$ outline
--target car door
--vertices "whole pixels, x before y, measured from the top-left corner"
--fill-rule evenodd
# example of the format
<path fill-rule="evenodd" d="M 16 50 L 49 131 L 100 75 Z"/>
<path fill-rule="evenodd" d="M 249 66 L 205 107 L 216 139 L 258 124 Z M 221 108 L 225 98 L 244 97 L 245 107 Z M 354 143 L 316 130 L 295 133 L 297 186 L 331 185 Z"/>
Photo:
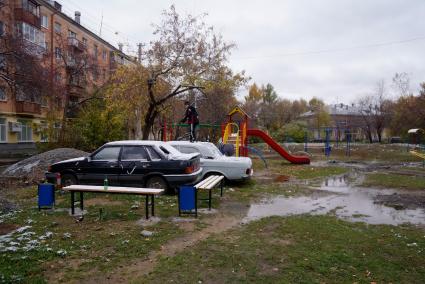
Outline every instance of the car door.
<path fill-rule="evenodd" d="M 118 185 L 118 177 L 121 172 L 121 168 L 119 166 L 119 157 L 121 150 L 121 146 L 108 146 L 102 148 L 90 156 L 89 160 L 82 165 L 79 176 L 80 183 L 84 184 L 103 185 L 104 179 L 107 178 L 109 185 Z"/>
<path fill-rule="evenodd" d="M 147 173 L 150 162 L 146 151 L 144 146 L 138 145 L 127 145 L 129 146 L 124 146 L 121 155 L 120 162 L 121 172 L 119 178 L 119 183 L 124 186 L 134 186 L 141 187 L 144 185 L 142 183 L 144 175 Z"/>

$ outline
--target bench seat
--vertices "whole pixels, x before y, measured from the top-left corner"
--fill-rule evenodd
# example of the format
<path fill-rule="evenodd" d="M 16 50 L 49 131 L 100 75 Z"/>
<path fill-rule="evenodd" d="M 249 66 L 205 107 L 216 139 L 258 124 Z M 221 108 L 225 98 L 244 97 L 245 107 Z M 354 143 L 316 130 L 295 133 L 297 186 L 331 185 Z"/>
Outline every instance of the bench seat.
<path fill-rule="evenodd" d="M 122 194 L 141 195 L 145 196 L 145 201 L 146 219 L 150 218 L 149 217 L 149 196 L 151 196 L 151 212 L 154 217 L 154 196 L 162 194 L 165 189 L 145 188 L 126 187 L 112 186 L 108 186 L 105 191 L 104 186 L 82 185 L 71 185 L 63 188 L 62 190 L 71 192 L 71 212 L 73 216 L 75 213 L 75 198 L 74 194 L 79 191 L 80 195 L 80 209 L 83 210 L 84 208 L 84 202 L 83 193 L 86 192 L 94 193 L 117 194 Z"/>

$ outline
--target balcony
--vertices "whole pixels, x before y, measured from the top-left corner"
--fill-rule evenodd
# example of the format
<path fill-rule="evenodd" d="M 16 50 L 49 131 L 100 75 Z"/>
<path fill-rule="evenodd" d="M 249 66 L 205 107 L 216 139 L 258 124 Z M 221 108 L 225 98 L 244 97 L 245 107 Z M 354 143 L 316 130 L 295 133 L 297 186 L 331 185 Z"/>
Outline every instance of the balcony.
<path fill-rule="evenodd" d="M 66 63 L 66 68 L 71 69 L 76 69 L 78 67 L 77 64 L 77 60 L 76 62 L 75 58 L 69 57 L 65 59 Z"/>
<path fill-rule="evenodd" d="M 30 55 L 40 58 L 45 55 L 47 55 L 48 51 L 47 46 L 47 42 L 42 43 L 40 44 L 36 44 L 25 39 L 23 39 L 22 42 L 22 47 L 25 52 Z"/>
<path fill-rule="evenodd" d="M 15 109 L 16 113 L 23 114 L 41 114 L 41 104 L 36 103 L 32 102 L 20 101 L 16 101 L 15 105 Z"/>
<path fill-rule="evenodd" d="M 87 47 L 84 43 L 80 41 L 76 38 L 72 37 L 68 37 L 68 46 L 73 47 L 77 50 L 81 51 L 85 51 L 87 48 Z"/>
<path fill-rule="evenodd" d="M 41 29 L 41 21 L 40 17 L 34 14 L 23 8 L 15 8 L 14 12 L 15 16 L 15 21 L 20 21 L 25 22 L 39 29 Z"/>

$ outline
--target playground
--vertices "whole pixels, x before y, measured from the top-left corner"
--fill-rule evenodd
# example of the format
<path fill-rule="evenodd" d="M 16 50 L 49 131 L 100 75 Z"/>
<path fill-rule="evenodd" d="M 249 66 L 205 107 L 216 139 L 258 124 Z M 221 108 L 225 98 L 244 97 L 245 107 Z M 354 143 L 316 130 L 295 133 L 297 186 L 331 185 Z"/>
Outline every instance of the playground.
<path fill-rule="evenodd" d="M 333 145 L 329 156 L 324 149 L 326 143 L 317 143 L 304 154 L 305 143 L 279 143 L 260 130 L 252 129 L 243 124 L 243 112 L 234 112 L 223 125 L 215 126 L 219 138 L 235 145 L 235 155 L 248 155 L 253 160 L 254 175 L 250 181 L 243 183 L 227 183 L 222 197 L 215 191 L 211 211 L 201 202 L 198 217 L 178 217 L 177 197 L 169 195 L 158 196 L 155 206 L 156 217 L 146 221 L 144 217 L 144 202 L 135 196 L 107 195 L 98 196 L 88 194 L 85 199 L 86 213 L 83 220 L 69 216 L 69 198 L 67 193 L 57 193 L 55 210 L 37 211 L 36 205 L 37 187 L 25 184 L 4 186 L 0 193 L 2 210 L 0 246 L 3 256 L 0 262 L 1 281 L 82 283 L 227 283 L 242 282 L 371 283 L 423 283 L 425 278 L 425 265 L 423 261 L 425 253 L 425 171 L 422 158 L 410 152 L 422 153 L 418 143 L 404 144 L 351 144 L 349 156 L 345 144 Z M 263 138 L 263 143 L 246 143 L 250 136 Z"/>

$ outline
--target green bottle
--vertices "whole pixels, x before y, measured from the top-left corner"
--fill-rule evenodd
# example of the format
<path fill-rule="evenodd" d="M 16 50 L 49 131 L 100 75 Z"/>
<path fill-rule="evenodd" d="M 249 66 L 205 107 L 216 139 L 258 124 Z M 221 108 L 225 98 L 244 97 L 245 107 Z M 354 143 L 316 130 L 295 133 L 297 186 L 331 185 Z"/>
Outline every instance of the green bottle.
<path fill-rule="evenodd" d="M 107 190 L 108 188 L 108 181 L 107 176 L 105 176 L 104 183 L 104 190 Z"/>

